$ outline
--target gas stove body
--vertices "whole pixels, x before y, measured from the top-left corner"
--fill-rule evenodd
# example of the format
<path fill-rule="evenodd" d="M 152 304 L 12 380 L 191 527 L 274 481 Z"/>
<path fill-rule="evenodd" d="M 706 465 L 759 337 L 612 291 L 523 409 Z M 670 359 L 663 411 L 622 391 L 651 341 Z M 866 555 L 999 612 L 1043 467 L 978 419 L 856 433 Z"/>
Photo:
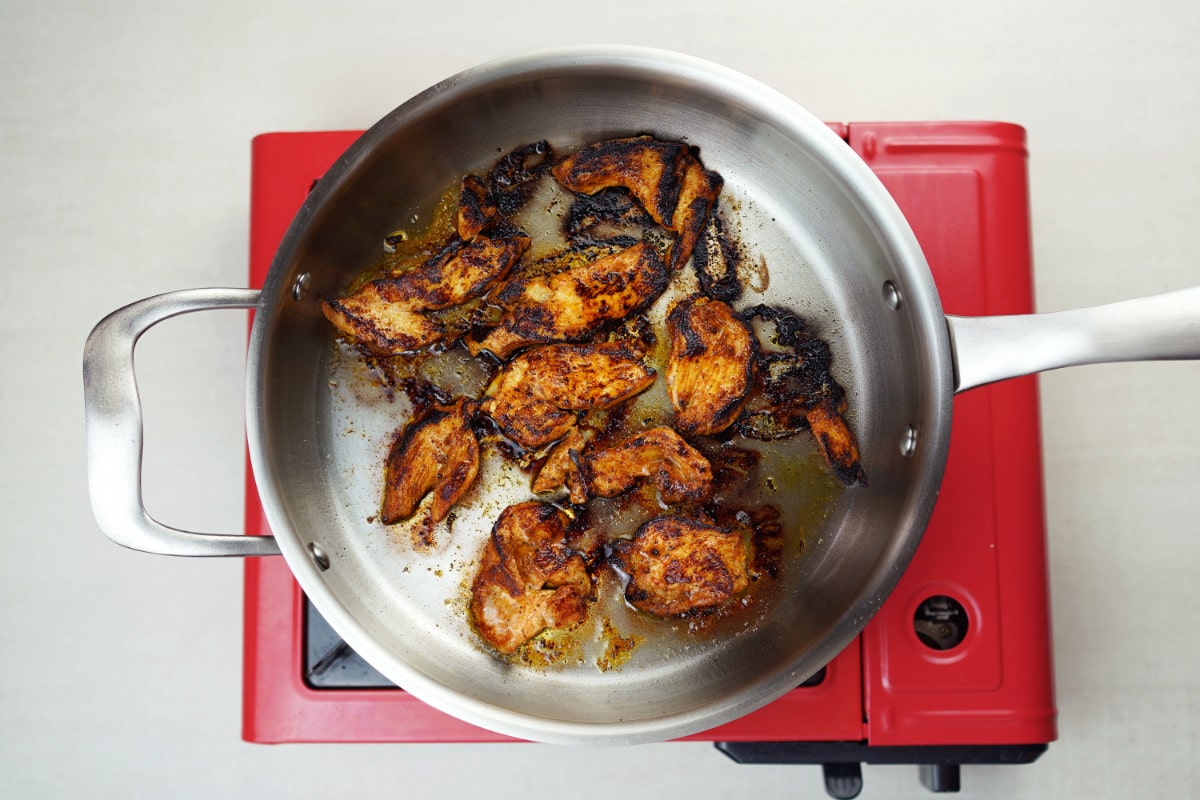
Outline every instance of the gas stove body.
<path fill-rule="evenodd" d="M 921 781 L 933 791 L 957 791 L 962 763 L 1025 763 L 1036 759 L 1057 736 L 1036 376 L 986 386 L 956 397 L 948 466 L 938 504 L 920 547 L 894 592 L 857 639 L 813 678 L 763 709 L 697 736 L 741 763 L 821 764 L 832 797 L 854 797 L 862 788 L 861 763 L 919 764 Z M 1015 124 L 966 123 L 857 123 L 833 126 L 891 190 L 923 247 L 947 313 L 963 316 L 1032 313 L 1033 295 L 1025 132 Z M 344 644 L 307 602 L 282 558 L 246 559 L 243 739 L 255 742 L 461 742 L 513 741 L 438 712 L 387 681 Z M 264 134 L 253 141 L 250 285 L 260 288 L 282 235 L 313 184 L 360 132 Z M 247 467 L 246 532 L 269 534 L 251 472 Z"/>

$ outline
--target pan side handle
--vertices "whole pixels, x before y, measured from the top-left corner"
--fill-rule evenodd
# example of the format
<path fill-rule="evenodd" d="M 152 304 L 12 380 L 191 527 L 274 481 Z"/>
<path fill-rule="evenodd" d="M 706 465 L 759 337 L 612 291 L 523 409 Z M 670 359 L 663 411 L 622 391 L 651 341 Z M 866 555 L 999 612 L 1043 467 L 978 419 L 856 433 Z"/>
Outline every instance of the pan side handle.
<path fill-rule="evenodd" d="M 946 317 L 955 357 L 955 393 L 1001 380 L 1062 367 L 1109 362 L 1200 359 L 1200 286 L 1090 308 L 1043 314 L 983 317 Z"/>
<path fill-rule="evenodd" d="M 98 525 L 111 540 L 130 548 L 158 554 L 189 556 L 254 556 L 279 554 L 274 537 L 195 533 L 169 527 L 154 520 L 146 511 L 142 497 L 142 464 L 143 420 L 133 361 L 135 344 L 142 334 L 157 323 L 179 314 L 210 309 L 256 307 L 259 296 L 258 290 L 213 288 L 178 291 L 146 298 L 114 312 L 97 324 L 85 343 L 83 366 L 88 478 L 91 503 Z"/>

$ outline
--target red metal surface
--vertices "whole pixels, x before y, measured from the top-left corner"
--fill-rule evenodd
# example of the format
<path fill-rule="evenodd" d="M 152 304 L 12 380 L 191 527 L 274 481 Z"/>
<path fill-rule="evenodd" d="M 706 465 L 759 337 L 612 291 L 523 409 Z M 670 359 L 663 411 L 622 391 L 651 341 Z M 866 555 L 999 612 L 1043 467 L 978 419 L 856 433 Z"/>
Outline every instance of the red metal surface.
<path fill-rule="evenodd" d="M 867 740 L 874 745 L 945 744 L 999 744 L 1049 742 L 1056 736 L 1037 387 L 1036 378 L 1030 377 L 977 389 L 956 398 L 949 461 L 937 508 L 915 558 L 891 597 L 862 634 Z M 1020 127 L 1002 124 L 887 124 L 850 124 L 849 140 L 898 200 L 923 247 L 947 313 L 965 315 L 1026 313 L 1033 309 L 1025 134 Z M 939 652 L 920 644 L 911 622 L 918 605 L 932 595 L 949 595 L 967 607 L 972 623 L 966 639 L 951 651 Z"/>
<path fill-rule="evenodd" d="M 831 662 L 821 685 L 796 689 L 765 708 L 691 739 L 722 741 L 865 741 L 873 745 L 1042 743 L 1056 738 L 1036 385 L 1031 377 L 977 390 L 956 399 L 949 468 L 938 507 L 920 548 L 898 588 L 858 640 Z M 1017 126 L 987 123 L 838 124 L 835 128 L 876 170 L 910 220 L 926 252 L 948 314 L 1018 313 L 1033 310 L 1024 136 Z M 244 739 L 257 742 L 512 741 L 452 718 L 395 689 L 313 690 L 302 679 L 302 595 L 281 558 L 259 558 L 246 561 Z M 260 287 L 280 239 L 314 181 L 357 136 L 358 132 L 267 134 L 254 139 L 251 214 L 251 285 Z M 971 626 L 965 641 L 949 651 L 933 651 L 920 642 L 913 629 L 913 613 L 924 599 L 937 593 L 952 596 L 969 610 Z M 251 534 L 269 533 L 248 468 L 245 529 Z"/>

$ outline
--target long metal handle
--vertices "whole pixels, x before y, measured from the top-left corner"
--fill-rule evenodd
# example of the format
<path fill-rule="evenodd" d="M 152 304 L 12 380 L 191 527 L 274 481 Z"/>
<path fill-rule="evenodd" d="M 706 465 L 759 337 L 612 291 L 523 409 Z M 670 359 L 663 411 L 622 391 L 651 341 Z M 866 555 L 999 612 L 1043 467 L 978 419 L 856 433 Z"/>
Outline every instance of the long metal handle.
<path fill-rule="evenodd" d="M 142 415 L 133 362 L 134 347 L 142 334 L 157 323 L 182 313 L 223 308 L 254 308 L 260 295 L 257 290 L 213 288 L 178 291 L 143 299 L 110 314 L 93 329 L 85 345 L 83 364 L 86 433 L 89 491 L 94 515 L 103 532 L 116 543 L 130 548 L 159 554 L 189 556 L 254 556 L 279 554 L 274 537 L 194 533 L 162 525 L 148 514 L 142 501 Z"/>
<path fill-rule="evenodd" d="M 955 392 L 1018 376 L 1075 365 L 1127 361 L 1200 359 L 1200 286 L 1091 308 L 1044 314 L 986 317 L 947 317 L 955 358 Z"/>

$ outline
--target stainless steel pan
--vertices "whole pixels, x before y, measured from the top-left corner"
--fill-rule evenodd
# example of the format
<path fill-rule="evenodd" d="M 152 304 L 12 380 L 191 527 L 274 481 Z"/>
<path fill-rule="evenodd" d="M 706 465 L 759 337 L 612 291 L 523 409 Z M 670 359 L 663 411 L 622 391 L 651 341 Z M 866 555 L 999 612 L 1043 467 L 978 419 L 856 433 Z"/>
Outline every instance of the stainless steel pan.
<path fill-rule="evenodd" d="M 428 703 L 476 724 L 519 737 L 551 742 L 636 743 L 680 737 L 738 717 L 791 689 L 846 647 L 884 601 L 913 554 L 933 508 L 945 464 L 954 392 L 1028 372 L 1095 361 L 1200 358 L 1200 288 L 1081 312 L 1017 318 L 946 318 L 917 241 L 887 192 L 845 143 L 792 101 L 750 79 L 691 57 L 635 48 L 587 48 L 538 54 L 472 69 L 429 89 L 388 115 L 349 149 L 312 192 L 282 242 L 262 291 L 208 288 L 149 298 L 109 315 L 88 339 L 84 362 L 91 499 L 98 522 L 111 539 L 132 548 L 179 555 L 266 555 L 281 551 L 305 592 L 340 635 L 387 676 Z M 563 151 L 606 136 L 644 132 L 698 144 L 706 165 L 725 176 L 725 195 L 739 204 L 743 240 L 770 265 L 770 285 L 761 299 L 813 318 L 834 346 L 836 376 L 846 388 L 871 488 L 846 490 L 820 528 L 805 532 L 805 557 L 787 572 L 768 610 L 729 635 L 694 640 L 672 635 L 646 642 L 622 669 L 603 672 L 590 663 L 539 670 L 512 667 L 481 651 L 469 630 L 458 597 L 499 504 L 527 496 L 520 485 L 497 478 L 485 490 L 490 502 L 462 511 L 451 540 L 426 553 L 367 518 L 376 512 L 384 438 L 396 427 L 398 410 L 347 388 L 318 299 L 341 292 L 387 231 L 429 205 L 453 181 L 494 161 L 499 150 L 546 138 Z M 256 309 L 247 362 L 247 429 L 252 465 L 274 539 L 187 533 L 161 525 L 145 514 L 140 495 L 141 420 L 132 368 L 132 350 L 139 335 L 162 319 L 189 311 L 230 306 Z"/>

